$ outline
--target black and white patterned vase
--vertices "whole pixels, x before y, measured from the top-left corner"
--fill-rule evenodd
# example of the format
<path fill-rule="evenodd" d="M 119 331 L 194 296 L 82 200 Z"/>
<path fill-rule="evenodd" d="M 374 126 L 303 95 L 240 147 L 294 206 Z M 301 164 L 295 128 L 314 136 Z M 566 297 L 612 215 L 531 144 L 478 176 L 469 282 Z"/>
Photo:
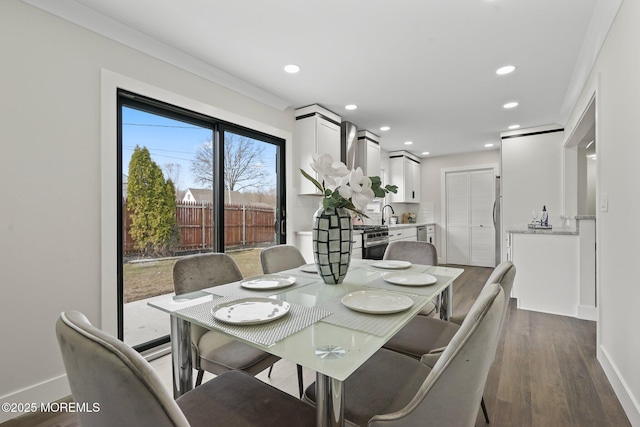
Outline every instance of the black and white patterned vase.
<path fill-rule="evenodd" d="M 319 208 L 314 215 L 313 228 L 313 241 L 314 259 L 319 273 L 326 284 L 338 284 L 342 283 L 347 273 L 351 258 L 352 244 L 352 220 L 351 216 L 347 210 L 342 208 Z"/>

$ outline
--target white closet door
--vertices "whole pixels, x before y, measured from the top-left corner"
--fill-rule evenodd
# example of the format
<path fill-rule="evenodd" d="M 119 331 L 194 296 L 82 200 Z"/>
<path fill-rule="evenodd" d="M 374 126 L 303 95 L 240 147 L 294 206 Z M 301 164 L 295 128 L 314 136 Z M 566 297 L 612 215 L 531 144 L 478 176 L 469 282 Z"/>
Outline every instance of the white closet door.
<path fill-rule="evenodd" d="M 446 195 L 446 216 L 447 232 L 446 255 L 447 263 L 455 264 L 468 265 L 470 260 L 469 205 L 469 176 L 468 172 L 450 172 L 445 175 Z"/>
<path fill-rule="evenodd" d="M 470 265 L 479 266 L 493 267 L 495 262 L 495 230 L 493 222 L 493 204 L 495 200 L 495 179 L 493 170 L 485 169 L 486 170 L 470 171 L 469 175 L 470 219 L 471 246 L 470 244 Z"/>

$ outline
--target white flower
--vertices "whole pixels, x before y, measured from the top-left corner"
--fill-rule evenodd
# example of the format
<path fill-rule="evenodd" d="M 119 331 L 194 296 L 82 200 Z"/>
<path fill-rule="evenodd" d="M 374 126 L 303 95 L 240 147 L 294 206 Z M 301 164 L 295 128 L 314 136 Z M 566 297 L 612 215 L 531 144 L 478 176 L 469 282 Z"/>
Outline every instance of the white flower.
<path fill-rule="evenodd" d="M 367 205 L 372 201 L 375 196 L 382 197 L 389 192 L 396 192 L 398 187 L 389 185 L 381 188 L 380 179 L 376 176 L 375 185 L 371 178 L 365 176 L 361 168 L 349 171 L 344 163 L 334 161 L 330 154 L 314 154 L 311 167 L 318 175 L 318 180 L 301 169 L 303 176 L 310 180 L 324 196 L 323 203 L 324 208 L 345 208 L 356 212 L 361 215 L 366 216 L 363 212 Z"/>
<path fill-rule="evenodd" d="M 363 211 L 372 200 L 376 196 L 371 188 L 371 181 L 369 177 L 365 176 L 361 168 L 359 167 L 356 169 L 351 171 L 349 175 L 342 178 L 340 181 L 338 189 L 339 194 L 346 199 L 350 199 L 355 207 L 359 210 Z"/>
<path fill-rule="evenodd" d="M 326 188 L 334 189 L 337 184 L 334 177 L 343 177 L 349 174 L 349 171 L 345 164 L 341 162 L 335 162 L 331 156 L 332 155 L 326 154 L 313 154 L 313 161 L 310 165 L 314 171 L 318 172 L 318 181 L 325 181 Z"/>

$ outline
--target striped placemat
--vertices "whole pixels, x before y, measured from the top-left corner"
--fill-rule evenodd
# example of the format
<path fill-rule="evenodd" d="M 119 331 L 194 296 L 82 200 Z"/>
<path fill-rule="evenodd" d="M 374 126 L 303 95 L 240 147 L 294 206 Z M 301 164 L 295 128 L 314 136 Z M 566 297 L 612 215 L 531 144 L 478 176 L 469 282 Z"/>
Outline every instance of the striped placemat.
<path fill-rule="evenodd" d="M 386 281 L 381 277 L 375 279 L 363 285 L 366 287 L 387 290 L 408 294 L 412 294 L 424 296 L 431 298 L 435 297 L 440 292 L 434 292 L 434 290 L 440 287 L 444 283 L 450 280 L 450 277 L 436 275 L 429 273 L 425 273 L 433 276 L 438 280 L 434 284 L 422 286 L 405 286 L 393 284 Z"/>
<path fill-rule="evenodd" d="M 213 330 L 220 330 L 244 340 L 257 343 L 265 346 L 269 346 L 284 338 L 297 332 L 331 314 L 329 311 L 313 307 L 306 307 L 296 304 L 292 304 L 289 313 L 281 318 L 270 322 L 257 325 L 235 325 L 222 322 L 214 318 L 211 311 L 217 305 L 241 299 L 245 296 L 236 295 L 220 298 L 176 311 L 176 314 L 189 318 Z"/>
<path fill-rule="evenodd" d="M 218 296 L 235 296 L 256 297 L 273 295 L 289 291 L 298 287 L 305 286 L 318 280 L 317 273 L 315 278 L 311 277 L 295 277 L 296 281 L 293 285 L 281 288 L 257 290 L 245 288 L 240 285 L 241 281 L 231 283 L 217 286 L 211 288 L 207 288 L 206 291 Z M 280 273 L 278 274 L 289 275 L 285 273 Z"/>
<path fill-rule="evenodd" d="M 323 303 L 321 308 L 332 313 L 328 316 L 323 318 L 322 322 L 328 323 L 341 326 L 379 336 L 385 336 L 395 328 L 400 318 L 404 317 L 404 313 L 378 314 L 371 314 L 358 312 L 350 309 L 341 303 L 341 297 L 333 301 Z M 408 294 L 402 294 L 407 296 L 413 300 L 415 304 L 423 304 L 429 299 L 423 296 Z"/>

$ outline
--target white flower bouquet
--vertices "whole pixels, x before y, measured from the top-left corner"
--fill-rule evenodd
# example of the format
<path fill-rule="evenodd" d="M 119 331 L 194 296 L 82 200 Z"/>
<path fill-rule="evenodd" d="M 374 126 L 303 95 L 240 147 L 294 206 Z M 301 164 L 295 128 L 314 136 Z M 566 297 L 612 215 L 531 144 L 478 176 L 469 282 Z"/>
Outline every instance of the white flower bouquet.
<path fill-rule="evenodd" d="M 365 176 L 361 168 L 349 170 L 344 163 L 335 160 L 328 154 L 313 154 L 313 161 L 310 165 L 314 171 L 318 173 L 318 181 L 301 169 L 301 173 L 315 185 L 323 193 L 323 208 L 344 208 L 366 217 L 364 210 L 369 203 L 376 197 L 383 197 L 390 192 L 397 193 L 397 185 L 388 185 L 382 187 L 380 177 L 376 176 L 369 177 Z"/>

